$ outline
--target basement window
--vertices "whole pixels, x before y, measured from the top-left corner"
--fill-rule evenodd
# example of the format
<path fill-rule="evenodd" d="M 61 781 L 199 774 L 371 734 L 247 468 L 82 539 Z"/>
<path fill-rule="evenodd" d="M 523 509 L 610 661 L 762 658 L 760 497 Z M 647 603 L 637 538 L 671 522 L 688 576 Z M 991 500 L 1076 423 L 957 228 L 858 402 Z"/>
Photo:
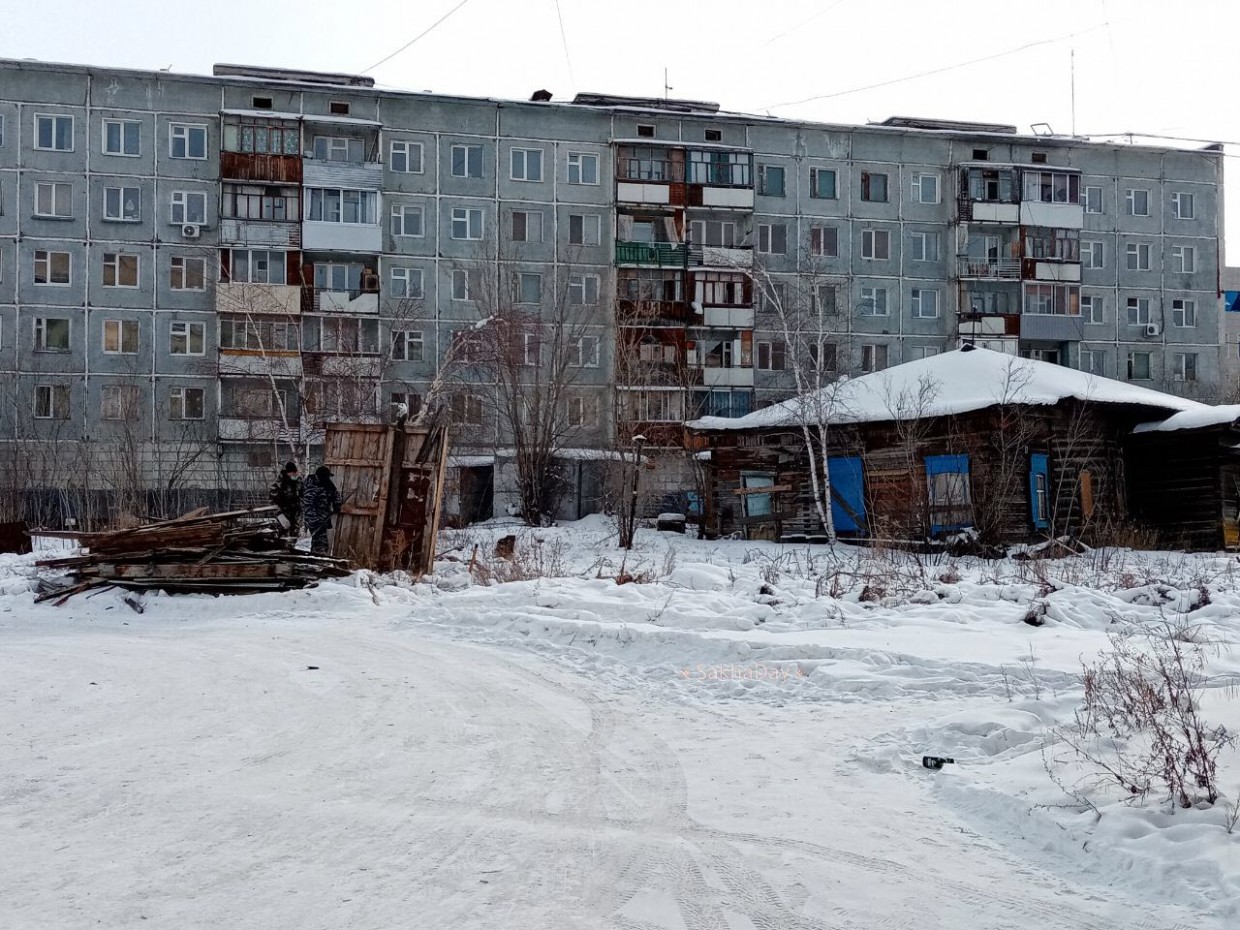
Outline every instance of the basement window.
<path fill-rule="evenodd" d="M 1031 156 L 1031 162 L 1035 164 L 1046 164 L 1048 157 L 1046 152 L 1034 152 Z"/>
<path fill-rule="evenodd" d="M 715 129 L 706 129 L 704 132 L 704 141 L 711 142 L 718 142 L 722 141 L 722 134 L 721 130 Z"/>
<path fill-rule="evenodd" d="M 350 103 L 341 101 L 332 101 L 329 105 L 329 111 L 331 115 L 336 115 L 347 116 L 350 112 Z"/>
<path fill-rule="evenodd" d="M 984 161 L 989 160 L 989 153 L 987 149 L 974 149 L 972 152 L 972 159 L 976 161 Z"/>
<path fill-rule="evenodd" d="M 637 136 L 642 137 L 653 138 L 656 134 L 654 125 L 640 124 L 637 127 Z"/>
<path fill-rule="evenodd" d="M 256 110 L 271 110 L 273 107 L 273 98 L 268 96 L 254 96 L 252 99 L 252 108 Z"/>

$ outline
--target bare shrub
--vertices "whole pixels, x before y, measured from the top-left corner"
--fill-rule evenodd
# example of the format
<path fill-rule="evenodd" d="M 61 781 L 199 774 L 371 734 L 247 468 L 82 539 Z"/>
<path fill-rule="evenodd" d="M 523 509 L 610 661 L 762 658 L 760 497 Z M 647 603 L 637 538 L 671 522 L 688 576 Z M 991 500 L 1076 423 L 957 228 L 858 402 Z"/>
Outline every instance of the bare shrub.
<path fill-rule="evenodd" d="M 1180 620 L 1166 619 L 1149 627 L 1116 629 L 1109 632 L 1110 647 L 1091 665 L 1083 666 L 1084 702 L 1076 712 L 1074 724 L 1059 729 L 1057 733 L 1099 776 L 1120 786 L 1132 798 L 1142 798 L 1159 786 L 1174 805 L 1185 809 L 1200 800 L 1212 805 L 1219 797 L 1217 762 L 1222 751 L 1235 745 L 1236 736 L 1220 726 L 1210 726 L 1201 715 L 1201 698 L 1209 682 L 1204 669 L 1209 645 L 1201 631 Z"/>

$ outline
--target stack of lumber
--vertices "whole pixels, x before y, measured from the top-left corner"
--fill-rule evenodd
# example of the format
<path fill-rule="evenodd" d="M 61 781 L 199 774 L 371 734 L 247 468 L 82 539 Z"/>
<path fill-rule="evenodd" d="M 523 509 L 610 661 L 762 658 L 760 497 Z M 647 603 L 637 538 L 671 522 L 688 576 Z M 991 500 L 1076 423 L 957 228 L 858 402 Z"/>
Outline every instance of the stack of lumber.
<path fill-rule="evenodd" d="M 348 562 L 297 551 L 282 534 L 275 506 L 212 514 L 199 510 L 175 519 L 115 531 L 47 534 L 75 540 L 83 548 L 79 555 L 37 561 L 39 568 L 69 571 L 64 578 L 46 585 L 37 601 L 56 599 L 60 605 L 77 593 L 97 588 L 116 587 L 139 591 L 159 589 L 172 593 L 249 593 L 306 587 L 325 577 L 348 575 Z"/>

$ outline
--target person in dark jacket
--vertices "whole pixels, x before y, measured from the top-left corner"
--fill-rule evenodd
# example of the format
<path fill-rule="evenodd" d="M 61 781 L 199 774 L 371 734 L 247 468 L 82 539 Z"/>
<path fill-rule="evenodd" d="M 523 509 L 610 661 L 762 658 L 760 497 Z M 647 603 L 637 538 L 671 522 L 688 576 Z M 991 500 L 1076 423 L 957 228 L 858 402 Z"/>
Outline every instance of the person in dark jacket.
<path fill-rule="evenodd" d="M 298 526 L 301 514 L 302 482 L 298 474 L 296 462 L 288 461 L 279 476 L 270 489 L 269 496 L 271 503 L 279 507 L 281 517 L 287 522 L 288 534 L 296 538 L 298 531 Z"/>
<path fill-rule="evenodd" d="M 304 521 L 307 529 L 311 534 L 311 553 L 321 555 L 329 554 L 328 530 L 332 527 L 332 516 L 339 512 L 342 503 L 341 496 L 332 479 L 332 473 L 325 465 L 321 465 L 310 478 L 304 482 L 302 494 L 302 509 Z"/>

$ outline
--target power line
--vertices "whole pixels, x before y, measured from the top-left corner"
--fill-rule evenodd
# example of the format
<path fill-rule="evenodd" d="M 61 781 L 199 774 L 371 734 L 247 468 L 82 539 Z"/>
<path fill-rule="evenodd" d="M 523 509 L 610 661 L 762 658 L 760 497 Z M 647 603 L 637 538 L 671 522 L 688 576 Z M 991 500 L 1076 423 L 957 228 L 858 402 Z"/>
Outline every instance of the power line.
<path fill-rule="evenodd" d="M 820 18 L 842 4 L 845 0 L 836 0 L 836 2 L 814 14 L 808 18 L 788 29 L 772 37 L 761 44 L 758 48 L 763 48 L 772 44 L 782 38 L 798 31 L 812 22 Z"/>
<path fill-rule="evenodd" d="M 819 95 L 799 100 L 772 105 L 761 109 L 770 110 L 848 95 L 914 80 L 998 59 L 1022 52 L 1033 48 L 1064 41 L 1105 28 L 1107 24 L 1097 24 L 1089 28 L 1053 38 L 1040 40 L 988 56 L 921 72 L 873 84 L 832 93 Z"/>
<path fill-rule="evenodd" d="M 382 65 L 403 52 L 432 31 L 465 5 L 470 0 L 462 0 L 455 6 L 433 23 L 429 27 L 392 53 L 365 69 L 362 73 L 367 73 Z"/>
<path fill-rule="evenodd" d="M 570 80 L 575 91 L 576 88 L 576 82 L 573 69 L 561 8 L 559 0 L 555 0 L 555 5 L 560 31 L 564 53 L 568 69 Z"/>

